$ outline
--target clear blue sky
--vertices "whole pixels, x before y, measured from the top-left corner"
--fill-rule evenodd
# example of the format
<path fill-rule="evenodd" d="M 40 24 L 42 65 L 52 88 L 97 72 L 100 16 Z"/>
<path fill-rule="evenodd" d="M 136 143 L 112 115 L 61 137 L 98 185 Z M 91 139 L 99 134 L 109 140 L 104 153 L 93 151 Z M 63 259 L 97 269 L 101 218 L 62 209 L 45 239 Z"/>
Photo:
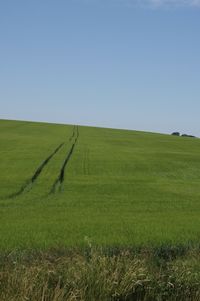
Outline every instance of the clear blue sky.
<path fill-rule="evenodd" d="M 0 2 L 0 118 L 11 119 L 36 120 L 65 123 L 92 125 L 108 127 L 125 128 L 168 133 L 176 130 L 200 136 L 200 0 L 62 0 L 7 0 Z"/>

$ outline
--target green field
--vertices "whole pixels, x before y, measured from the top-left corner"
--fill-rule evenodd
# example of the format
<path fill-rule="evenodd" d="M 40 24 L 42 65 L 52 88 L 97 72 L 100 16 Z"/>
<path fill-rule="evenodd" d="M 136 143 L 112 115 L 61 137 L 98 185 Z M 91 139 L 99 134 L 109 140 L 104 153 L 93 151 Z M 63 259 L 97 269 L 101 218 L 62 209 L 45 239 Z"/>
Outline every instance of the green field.
<path fill-rule="evenodd" d="M 0 250 L 59 247 L 81 247 L 89 244 L 108 247 L 159 246 L 165 244 L 178 245 L 182 244 L 197 243 L 200 237 L 200 139 L 186 138 L 144 132 L 66 125 L 0 120 Z"/>

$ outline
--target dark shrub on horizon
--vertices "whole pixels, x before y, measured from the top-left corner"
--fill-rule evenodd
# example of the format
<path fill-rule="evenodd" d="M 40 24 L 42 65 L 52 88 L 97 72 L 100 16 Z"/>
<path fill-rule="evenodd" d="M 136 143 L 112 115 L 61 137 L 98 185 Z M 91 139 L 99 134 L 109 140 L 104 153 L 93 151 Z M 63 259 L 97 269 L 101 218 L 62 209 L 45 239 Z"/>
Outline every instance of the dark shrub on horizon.
<path fill-rule="evenodd" d="M 180 136 L 180 133 L 178 132 L 173 132 L 172 135 L 176 136 Z"/>
<path fill-rule="evenodd" d="M 186 134 L 182 134 L 182 137 L 186 137 L 197 138 L 195 136 Z"/>

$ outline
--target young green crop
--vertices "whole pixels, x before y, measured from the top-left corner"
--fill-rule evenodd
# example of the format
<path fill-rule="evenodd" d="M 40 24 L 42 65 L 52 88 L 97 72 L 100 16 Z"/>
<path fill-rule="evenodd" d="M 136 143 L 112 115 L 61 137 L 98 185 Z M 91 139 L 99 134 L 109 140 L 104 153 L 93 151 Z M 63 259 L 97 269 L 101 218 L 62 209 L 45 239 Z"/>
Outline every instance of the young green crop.
<path fill-rule="evenodd" d="M 142 132 L 64 125 L 10 121 L 1 120 L 0 126 L 0 249 L 6 249 L 43 248 L 65 246 L 84 246 L 89 241 L 94 245 L 113 247 L 117 246 L 129 246 L 198 243 L 200 230 L 200 184 L 200 140 L 196 139 Z"/>

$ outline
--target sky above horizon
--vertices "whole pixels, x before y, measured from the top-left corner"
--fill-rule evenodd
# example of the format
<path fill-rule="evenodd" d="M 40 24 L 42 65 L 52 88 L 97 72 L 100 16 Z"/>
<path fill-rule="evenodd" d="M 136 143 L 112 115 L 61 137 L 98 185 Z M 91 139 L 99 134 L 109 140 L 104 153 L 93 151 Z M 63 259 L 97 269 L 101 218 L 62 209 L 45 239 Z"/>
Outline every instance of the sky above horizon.
<path fill-rule="evenodd" d="M 7 0 L 0 3 L 0 118 L 41 121 L 132 129 L 166 133 L 176 131 L 200 136 L 199 112 L 200 106 L 200 0 L 33 0 Z"/>

